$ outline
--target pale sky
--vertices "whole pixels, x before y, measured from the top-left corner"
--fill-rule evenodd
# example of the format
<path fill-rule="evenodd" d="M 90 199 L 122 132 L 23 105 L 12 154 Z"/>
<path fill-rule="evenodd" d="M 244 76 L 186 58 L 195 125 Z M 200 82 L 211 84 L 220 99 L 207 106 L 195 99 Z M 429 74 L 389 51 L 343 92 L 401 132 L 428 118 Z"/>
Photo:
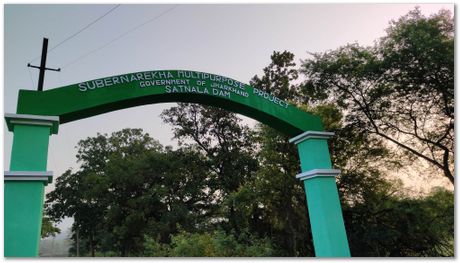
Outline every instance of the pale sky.
<path fill-rule="evenodd" d="M 306 58 L 308 52 L 320 52 L 337 48 L 348 43 L 356 42 L 362 45 L 372 45 L 374 40 L 382 36 L 390 20 L 398 18 L 414 8 L 417 4 L 285 4 L 179 5 L 163 16 L 122 37 L 109 45 L 72 64 L 68 64 L 83 55 L 104 45 L 122 34 L 169 9 L 174 5 L 129 5 L 125 3 L 87 29 L 49 53 L 47 61 L 47 67 L 62 68 L 61 72 L 46 71 L 45 90 L 102 77 L 140 71 L 167 69 L 184 69 L 208 72 L 225 76 L 247 83 L 256 74 L 261 74 L 263 68 L 269 64 L 271 52 L 287 50 L 295 54 L 297 63 Z M 39 71 L 27 68 L 27 62 L 38 66 L 41 49 L 43 36 L 49 38 L 49 48 L 70 36 L 116 5 L 10 5 L 4 5 L 4 113 L 15 113 L 19 89 L 36 89 Z M 176 104 L 169 103 L 144 106 L 108 113 L 59 126 L 59 134 L 51 136 L 47 169 L 54 172 L 55 178 L 71 167 L 77 170 L 75 146 L 79 140 L 101 133 L 110 133 L 126 128 L 141 128 L 164 145 L 178 145 L 172 138 L 171 126 L 164 125 L 158 115 L 164 110 Z M 4 121 L 4 171 L 9 169 L 12 133 L 8 132 Z M 453 11 L 454 4 L 418 4 L 424 14 L 431 14 L 443 8 Z M 55 186 L 48 185 L 47 192 Z"/>

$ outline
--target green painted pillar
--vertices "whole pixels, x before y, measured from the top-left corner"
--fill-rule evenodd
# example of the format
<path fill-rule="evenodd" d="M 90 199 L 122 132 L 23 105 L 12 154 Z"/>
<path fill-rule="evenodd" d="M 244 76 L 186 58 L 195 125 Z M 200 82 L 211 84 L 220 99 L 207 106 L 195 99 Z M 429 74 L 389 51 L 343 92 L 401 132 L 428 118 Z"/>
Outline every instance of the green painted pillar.
<path fill-rule="evenodd" d="M 38 256 L 44 196 L 44 186 L 51 182 L 52 178 L 52 172 L 46 171 L 49 136 L 58 132 L 59 118 L 54 116 L 46 116 L 15 114 L 5 114 L 5 118 L 9 131 L 14 133 L 10 164 L 10 171 L 5 171 L 4 178 L 4 257 L 34 257 Z"/>
<path fill-rule="evenodd" d="M 327 139 L 335 133 L 327 132 L 308 131 L 289 140 L 297 145 L 301 164 L 302 173 L 295 176 L 304 182 L 310 221 L 316 257 L 350 257 L 348 242 L 343 220 L 342 211 L 335 178 L 341 171 L 332 168 L 327 141 Z"/>

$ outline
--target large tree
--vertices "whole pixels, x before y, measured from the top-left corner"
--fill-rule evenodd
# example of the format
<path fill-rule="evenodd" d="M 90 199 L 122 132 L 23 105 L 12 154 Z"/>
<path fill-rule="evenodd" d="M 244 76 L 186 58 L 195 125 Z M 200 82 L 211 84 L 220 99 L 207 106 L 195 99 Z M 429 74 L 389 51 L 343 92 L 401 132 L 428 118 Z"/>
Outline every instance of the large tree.
<path fill-rule="evenodd" d="M 86 139 L 79 142 L 78 159 L 82 163 L 80 169 L 75 172 L 68 170 L 56 180 L 56 188 L 47 195 L 47 214 L 57 222 L 65 217 L 74 217 L 72 229 L 74 234 L 72 238 L 80 244 L 80 255 L 90 255 L 94 256 L 98 253 L 112 252 L 119 256 L 140 255 L 143 251 L 144 236 L 148 235 L 162 242 L 169 242 L 171 234 L 178 233 L 179 227 L 184 230 L 193 231 L 198 227 L 205 227 L 207 223 L 206 212 L 211 199 L 205 188 L 208 174 L 203 156 L 196 150 L 185 148 L 175 151 L 169 148 L 164 149 L 161 145 L 139 129 L 124 129 L 109 136 L 100 134 Z"/>
<path fill-rule="evenodd" d="M 240 188 L 249 178 L 253 177 L 258 166 L 256 159 L 254 157 L 254 146 L 251 132 L 247 126 L 240 123 L 241 120 L 233 113 L 220 109 L 196 104 L 180 103 L 177 107 L 173 107 L 163 112 L 161 116 L 165 122 L 173 126 L 174 137 L 179 140 L 180 145 L 186 145 L 199 149 L 206 157 L 208 167 L 211 171 L 211 175 L 207 183 L 210 192 L 213 196 L 214 208 L 218 210 L 220 214 L 215 214 L 216 220 L 223 227 L 228 231 L 236 231 L 237 234 L 242 230 L 240 224 L 241 216 L 236 209 L 234 203 L 224 202 L 228 195 Z"/>
<path fill-rule="evenodd" d="M 257 178 L 245 187 L 253 194 L 253 200 L 257 201 L 259 209 L 258 214 L 262 215 L 259 224 L 265 227 L 254 230 L 270 236 L 280 255 L 289 256 L 306 256 L 313 255 L 313 250 L 306 208 L 305 196 L 302 183 L 294 177 L 300 169 L 296 146 L 289 142 L 290 137 L 265 125 L 260 124 L 256 126 L 257 137 L 260 149 L 258 156 L 261 167 L 257 174 Z M 275 95 L 279 98 L 295 104 L 300 99 L 299 86 L 294 83 L 299 78 L 293 53 L 286 51 L 280 52 L 274 51 L 271 56 L 271 63 L 263 69 L 263 75 L 253 77 L 250 82 L 251 86 Z M 242 190 L 241 195 L 246 192 Z"/>
<path fill-rule="evenodd" d="M 424 17 L 418 8 L 396 21 L 392 21 L 386 35 L 372 47 L 363 47 L 356 44 L 350 44 L 332 51 L 313 54 L 312 58 L 303 61 L 301 71 L 306 77 L 303 88 L 305 102 L 311 102 L 313 97 L 316 103 L 334 103 L 345 113 L 345 123 L 355 126 L 358 130 L 387 142 L 389 147 L 401 151 L 410 158 L 419 158 L 427 162 L 441 174 L 454 183 L 453 163 L 454 121 L 454 50 L 453 19 L 448 12 L 442 11 L 429 17 Z"/>
<path fill-rule="evenodd" d="M 325 129 L 337 133 L 329 142 L 333 165 L 342 171 L 338 179 L 338 183 L 351 252 L 355 256 L 451 256 L 453 252 L 452 242 L 453 238 L 453 195 L 446 191 L 438 191 L 425 198 L 406 197 L 404 190 L 398 182 L 387 181 L 384 176 L 387 169 L 400 165 L 392 152 L 388 150 L 384 141 L 368 132 L 346 118 L 349 111 L 335 103 L 325 104 L 324 93 L 311 93 L 308 99 L 309 105 L 297 105 L 317 115 L 321 116 Z M 247 202 L 256 201 L 262 209 L 258 213 L 262 219 L 258 226 L 268 226 L 273 243 L 278 250 L 277 254 L 292 255 L 312 255 L 312 245 L 305 209 L 304 194 L 301 184 L 293 177 L 299 169 L 295 147 L 287 141 L 287 137 L 261 124 L 257 133 L 260 139 L 260 160 L 262 165 L 255 180 L 244 187 L 236 197 Z M 271 64 L 265 69 L 262 77 L 254 77 L 251 84 L 268 92 L 280 94 L 290 94 L 292 102 L 301 97 L 294 84 L 296 73 L 293 55 L 286 52 L 273 52 Z M 299 222 L 291 232 L 289 222 L 293 220 Z M 402 224 L 408 218 L 418 218 L 418 220 L 411 220 L 412 224 Z M 288 82 L 281 85 L 280 79 L 292 79 Z M 431 210 L 436 202 L 439 206 L 439 210 Z M 436 228 L 426 227 L 432 223 L 437 224 Z M 291 74 L 285 77 L 278 74 Z M 289 89 L 293 92 L 288 92 L 282 89 Z M 281 62 L 281 57 L 286 60 Z"/>

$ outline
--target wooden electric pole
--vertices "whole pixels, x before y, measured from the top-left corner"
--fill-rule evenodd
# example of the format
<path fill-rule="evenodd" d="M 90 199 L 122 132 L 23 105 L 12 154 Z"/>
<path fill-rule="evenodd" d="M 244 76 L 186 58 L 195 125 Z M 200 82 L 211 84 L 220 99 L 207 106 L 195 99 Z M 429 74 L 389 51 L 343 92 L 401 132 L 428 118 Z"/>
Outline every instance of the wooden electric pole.
<path fill-rule="evenodd" d="M 38 91 L 43 91 L 44 78 L 45 74 L 45 70 L 60 71 L 60 68 L 56 69 L 48 68 L 46 68 L 46 62 L 48 46 L 48 40 L 47 38 L 43 38 L 43 44 L 42 48 L 41 61 L 40 66 L 34 66 L 29 64 L 26 66 L 36 68 L 40 70 L 39 72 Z"/>

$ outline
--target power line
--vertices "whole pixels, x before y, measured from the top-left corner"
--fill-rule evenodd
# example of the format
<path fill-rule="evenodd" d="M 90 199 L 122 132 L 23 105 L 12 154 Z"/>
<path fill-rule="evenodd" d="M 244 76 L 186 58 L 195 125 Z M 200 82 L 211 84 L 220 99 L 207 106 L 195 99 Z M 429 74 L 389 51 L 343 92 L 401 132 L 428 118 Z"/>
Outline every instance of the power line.
<path fill-rule="evenodd" d="M 90 23 L 79 30 L 62 41 L 57 44 L 53 47 L 48 50 L 48 54 L 49 53 L 67 41 L 71 39 L 88 28 L 93 25 L 100 20 L 112 12 L 121 5 L 119 4 L 109 10 L 107 12 L 100 16 L 95 20 Z M 39 56 L 35 58 L 31 61 L 34 61 L 39 58 L 41 57 Z"/>
<path fill-rule="evenodd" d="M 48 53 L 50 52 L 65 42 L 69 40 L 77 35 L 97 22 L 112 12 L 121 5 L 119 4 L 112 8 L 107 12 L 92 22 L 75 33 L 62 41 L 55 46 L 51 48 L 48 52 Z"/>
<path fill-rule="evenodd" d="M 70 62 L 61 67 L 61 68 L 65 68 L 94 53 L 108 46 L 114 42 L 145 25 L 152 22 L 156 20 L 178 7 L 178 5 L 176 5 L 166 10 L 160 14 L 140 24 L 125 32 L 113 39 L 107 43 L 87 53 L 86 53 Z"/>

